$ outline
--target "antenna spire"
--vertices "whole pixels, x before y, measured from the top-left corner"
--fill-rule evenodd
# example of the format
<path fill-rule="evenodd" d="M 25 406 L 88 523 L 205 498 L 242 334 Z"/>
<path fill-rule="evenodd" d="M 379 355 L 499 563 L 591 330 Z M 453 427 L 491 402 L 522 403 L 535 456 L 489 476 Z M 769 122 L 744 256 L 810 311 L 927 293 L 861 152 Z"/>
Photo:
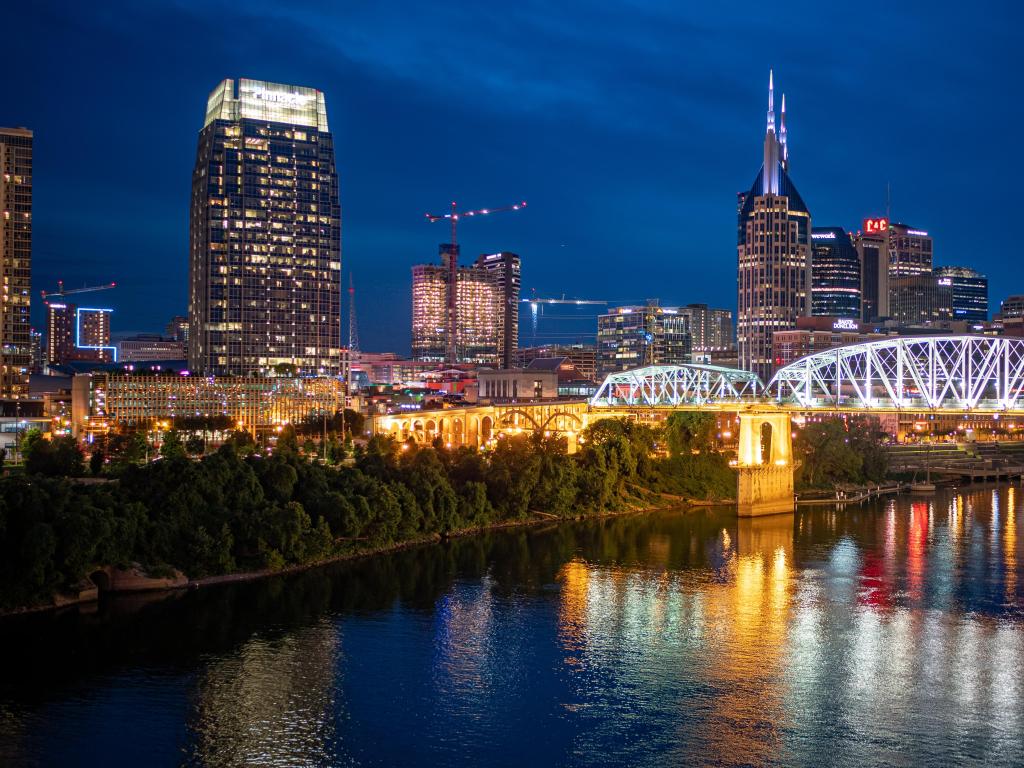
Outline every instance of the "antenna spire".
<path fill-rule="evenodd" d="M 780 131 L 781 161 L 784 169 L 788 172 L 789 168 L 786 121 L 786 105 L 785 92 L 782 96 L 780 120 Z"/>

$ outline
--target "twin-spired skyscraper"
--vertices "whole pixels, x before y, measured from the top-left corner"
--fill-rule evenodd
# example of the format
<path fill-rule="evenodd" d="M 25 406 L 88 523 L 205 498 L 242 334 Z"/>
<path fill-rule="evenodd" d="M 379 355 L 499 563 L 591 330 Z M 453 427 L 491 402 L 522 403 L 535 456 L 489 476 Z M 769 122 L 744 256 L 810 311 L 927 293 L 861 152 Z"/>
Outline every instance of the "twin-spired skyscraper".
<path fill-rule="evenodd" d="M 772 336 L 775 331 L 794 327 L 798 317 L 811 315 L 812 258 L 811 243 L 811 215 L 788 175 L 789 161 L 785 120 L 785 99 L 784 95 L 778 127 L 774 107 L 773 78 L 770 74 L 767 120 L 763 165 L 750 190 L 739 195 L 738 216 L 738 295 L 737 336 L 739 364 L 741 368 L 755 372 L 767 383 L 773 369 Z"/>
<path fill-rule="evenodd" d="M 260 375 L 286 363 L 304 375 L 336 375 L 341 373 L 340 313 L 341 278 L 340 207 L 333 139 L 328 127 L 324 95 L 319 89 L 244 79 L 225 79 L 210 93 L 193 173 L 190 226 L 189 366 L 208 375 Z"/>

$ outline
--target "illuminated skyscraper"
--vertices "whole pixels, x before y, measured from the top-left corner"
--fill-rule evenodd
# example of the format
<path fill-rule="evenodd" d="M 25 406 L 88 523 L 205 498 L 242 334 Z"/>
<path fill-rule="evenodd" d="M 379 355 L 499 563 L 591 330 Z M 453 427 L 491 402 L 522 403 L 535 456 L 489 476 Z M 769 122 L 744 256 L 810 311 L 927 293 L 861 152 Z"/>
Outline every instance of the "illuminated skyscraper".
<path fill-rule="evenodd" d="M 889 302 L 890 287 L 889 270 L 889 249 L 888 220 L 884 218 L 864 219 L 862 231 L 858 232 L 854 240 L 854 245 L 861 267 L 861 284 L 862 308 L 861 319 L 868 323 L 890 315 Z"/>
<path fill-rule="evenodd" d="M 774 107 L 773 79 L 770 74 L 767 120 L 762 167 L 749 191 L 740 196 L 738 223 L 738 303 L 737 328 L 739 367 L 755 372 L 767 381 L 773 370 L 772 334 L 776 331 L 795 327 L 796 318 L 811 314 L 811 216 L 790 178 L 786 129 L 784 95 L 778 131 Z"/>
<path fill-rule="evenodd" d="M 110 317 L 113 310 L 105 308 L 87 308 L 63 302 L 51 301 L 47 303 L 47 360 L 49 364 L 57 365 L 77 360 L 112 361 L 116 359 L 116 347 L 111 345 L 111 332 Z"/>
<path fill-rule="evenodd" d="M 33 132 L 23 128 L 0 128 L 0 276 L 3 290 L 0 294 L 0 398 L 16 398 L 28 396 L 29 371 L 32 363 L 31 349 L 30 302 L 32 215 Z"/>
<path fill-rule="evenodd" d="M 983 322 L 988 320 L 988 278 L 970 267 L 948 266 L 934 268 L 934 274 L 941 285 L 950 285 L 952 293 L 953 320 L 979 321 Z"/>
<path fill-rule="evenodd" d="M 458 308 L 455 345 L 457 362 L 486 365 L 505 368 L 513 366 L 517 344 L 520 279 L 520 257 L 513 253 L 482 254 L 473 266 L 459 266 L 456 271 L 456 304 Z M 458 257 L 458 249 L 443 243 L 440 247 L 441 264 L 417 265 L 412 268 L 412 356 L 418 360 L 442 362 L 448 359 L 449 346 L 447 312 L 450 259 Z"/>
<path fill-rule="evenodd" d="M 518 320 L 521 283 L 521 261 L 519 255 L 509 252 L 500 252 L 480 255 L 476 262 L 476 268 L 493 274 L 500 293 L 501 306 L 501 320 L 499 326 L 499 342 L 500 364 L 502 368 L 510 368 L 514 366 L 518 341 L 519 325 Z"/>
<path fill-rule="evenodd" d="M 653 298 L 644 305 L 615 307 L 598 317 L 598 376 L 604 376 L 610 373 L 651 365 L 672 365 L 692 362 L 692 339 L 690 331 L 691 314 L 677 307 L 663 307 Z"/>
<path fill-rule="evenodd" d="M 858 254 L 849 236 L 841 227 L 813 227 L 812 232 L 812 315 L 856 319 L 861 318 L 861 267 Z"/>
<path fill-rule="evenodd" d="M 226 79 L 210 93 L 193 175 L 190 232 L 189 366 L 208 374 L 252 375 L 272 371 L 278 364 L 293 364 L 301 375 L 340 374 L 340 205 L 332 135 L 328 131 L 324 94 L 317 89 L 245 79 Z"/>
<path fill-rule="evenodd" d="M 75 307 L 62 302 L 47 302 L 47 336 L 46 340 L 47 356 L 47 362 L 52 365 L 67 362 L 71 357 L 74 349 L 75 327 Z"/>

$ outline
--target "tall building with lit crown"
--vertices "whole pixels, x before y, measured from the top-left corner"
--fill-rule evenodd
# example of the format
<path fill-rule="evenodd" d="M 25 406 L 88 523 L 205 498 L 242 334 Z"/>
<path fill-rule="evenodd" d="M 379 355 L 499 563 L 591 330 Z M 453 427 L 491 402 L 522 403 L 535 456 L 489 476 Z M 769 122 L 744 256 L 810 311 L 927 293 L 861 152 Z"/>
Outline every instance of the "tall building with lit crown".
<path fill-rule="evenodd" d="M 889 302 L 890 283 L 888 219 L 884 218 L 864 219 L 862 230 L 856 234 L 853 242 L 861 268 L 861 319 L 866 323 L 890 316 Z"/>
<path fill-rule="evenodd" d="M 0 128 L 0 277 L 3 283 L 0 298 L 0 398 L 23 398 L 29 394 L 29 371 L 32 364 L 32 347 L 30 314 L 32 211 L 33 132 L 23 128 Z"/>
<path fill-rule="evenodd" d="M 861 318 L 861 266 L 859 256 L 848 234 L 840 227 L 813 227 L 812 236 L 812 315 L 856 319 Z"/>
<path fill-rule="evenodd" d="M 341 274 L 340 207 L 333 138 L 328 128 L 324 93 L 312 88 L 244 79 L 225 79 L 210 94 L 193 172 L 190 227 L 189 366 L 208 375 L 260 375 L 283 363 L 293 365 L 301 375 L 337 375 L 341 370 L 340 317 Z"/>
<path fill-rule="evenodd" d="M 775 331 L 793 328 L 798 317 L 811 315 L 812 260 L 811 255 L 811 215 L 790 178 L 785 116 L 785 96 L 777 130 L 774 106 L 773 78 L 770 74 L 766 133 L 764 142 L 762 167 L 749 191 L 740 196 L 738 223 L 738 301 L 737 324 L 738 359 L 741 368 L 755 372 L 767 381 L 773 370 L 772 335 Z"/>
<path fill-rule="evenodd" d="M 935 268 L 933 272 L 941 285 L 949 285 L 952 292 L 953 320 L 979 321 L 983 322 L 989 320 L 988 295 L 988 279 L 983 274 L 969 267 L 951 266 L 941 266 Z"/>
<path fill-rule="evenodd" d="M 518 302 L 520 287 L 520 258 L 515 253 L 502 253 L 481 255 L 473 266 L 457 266 L 455 293 L 457 312 L 455 347 L 457 363 L 510 367 L 514 362 L 518 330 Z M 450 259 L 458 257 L 458 249 L 444 243 L 440 246 L 441 264 L 417 265 L 412 268 L 412 356 L 417 360 L 441 363 L 449 359 L 449 327 L 447 311 L 450 274 Z"/>

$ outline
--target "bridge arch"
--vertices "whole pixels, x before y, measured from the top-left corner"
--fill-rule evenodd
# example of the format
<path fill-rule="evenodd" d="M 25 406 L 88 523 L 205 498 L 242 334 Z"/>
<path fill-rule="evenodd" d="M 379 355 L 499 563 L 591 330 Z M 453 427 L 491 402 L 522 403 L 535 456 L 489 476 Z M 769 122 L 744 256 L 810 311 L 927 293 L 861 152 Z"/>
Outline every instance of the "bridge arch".
<path fill-rule="evenodd" d="M 794 403 L 807 408 L 827 408 L 832 407 L 909 409 L 918 411 L 1015 410 L 1024 406 L 1024 338 L 969 336 L 897 337 L 841 347 L 810 355 L 779 369 L 768 385 L 769 392 L 780 403 Z"/>
<path fill-rule="evenodd" d="M 509 426 L 509 417 L 516 415 L 522 416 L 527 422 L 532 425 L 535 431 L 540 431 L 541 428 L 533 417 L 526 411 L 518 408 L 517 408 L 501 412 L 498 418 L 498 423 L 505 426 Z"/>
<path fill-rule="evenodd" d="M 557 419 L 568 419 L 573 422 L 577 429 L 582 429 L 582 421 L 579 416 L 569 411 L 558 411 L 549 415 L 545 421 L 540 425 L 539 429 L 544 430 L 548 428 L 551 423 Z"/>
<path fill-rule="evenodd" d="M 752 372 L 705 364 L 681 364 L 649 366 L 608 375 L 590 402 L 592 406 L 604 407 L 625 406 L 667 406 L 700 405 L 710 402 L 740 402 L 762 394 L 764 387 L 759 377 Z"/>

